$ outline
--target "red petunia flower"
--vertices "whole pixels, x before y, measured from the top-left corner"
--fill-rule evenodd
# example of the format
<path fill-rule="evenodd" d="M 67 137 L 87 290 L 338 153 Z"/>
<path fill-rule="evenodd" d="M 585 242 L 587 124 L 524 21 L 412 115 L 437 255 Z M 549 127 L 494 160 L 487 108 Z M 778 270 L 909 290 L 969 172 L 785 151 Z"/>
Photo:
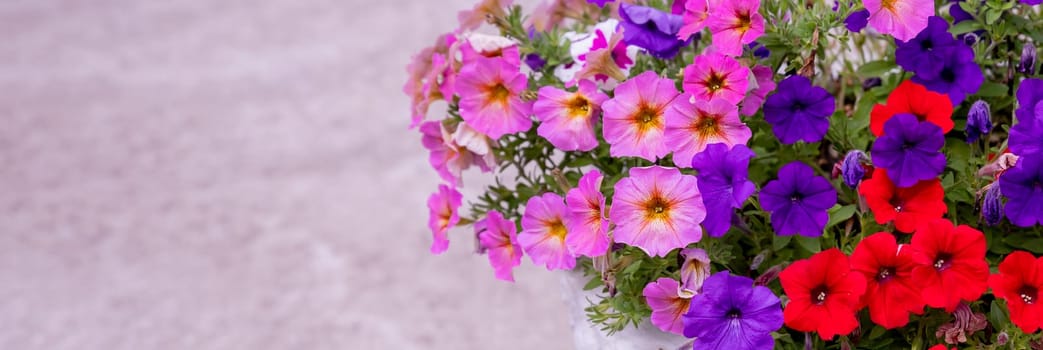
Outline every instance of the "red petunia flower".
<path fill-rule="evenodd" d="M 985 258 L 986 242 L 982 232 L 965 225 L 955 226 L 946 219 L 935 219 L 920 227 L 912 237 L 911 245 L 914 250 L 914 261 L 918 265 L 913 271 L 913 279 L 922 286 L 922 296 L 927 305 L 937 308 L 942 308 L 951 313 L 962 300 L 970 302 L 978 299 L 987 288 L 989 268 Z"/>
<path fill-rule="evenodd" d="M 834 248 L 816 254 L 808 259 L 796 261 L 781 272 L 780 278 L 785 294 L 791 299 L 784 310 L 784 321 L 787 326 L 796 330 L 808 332 L 815 331 L 824 339 L 831 339 L 836 335 L 848 334 L 859 326 L 855 314 L 859 307 L 860 298 L 865 291 L 866 281 L 862 274 L 852 271 L 848 258 L 839 250 Z"/>
<path fill-rule="evenodd" d="M 887 174 L 886 169 L 876 167 L 871 178 L 863 181 L 859 187 L 859 193 L 864 196 L 868 205 L 873 213 L 877 223 L 882 224 L 895 221 L 895 226 L 899 231 L 910 233 L 916 230 L 917 226 L 934 219 L 941 218 L 947 211 L 947 207 L 944 202 L 944 191 L 939 180 L 935 179 L 921 181 L 910 187 L 904 188 L 897 188 Z"/>
<path fill-rule="evenodd" d="M 928 121 L 940 127 L 945 134 L 954 128 L 954 123 L 951 118 L 953 111 L 952 103 L 946 94 L 934 92 L 919 84 L 908 80 L 903 82 L 889 95 L 886 105 L 875 105 L 871 112 L 870 128 L 875 136 L 881 136 L 884 132 L 884 124 L 895 115 L 903 113 L 913 114 L 921 121 Z"/>
<path fill-rule="evenodd" d="M 1006 300 L 1009 309 L 1011 321 L 1026 333 L 1032 333 L 1043 327 L 1043 300 L 1041 300 L 1043 288 L 1043 258 L 1036 259 L 1032 254 L 1022 251 L 1018 251 L 1007 256 L 999 266 L 999 273 L 990 277 L 989 284 L 997 296 Z"/>
<path fill-rule="evenodd" d="M 872 321 L 888 329 L 905 326 L 909 320 L 909 313 L 922 314 L 924 306 L 917 284 L 912 277 L 912 272 L 916 265 L 913 261 L 912 251 L 908 246 L 902 247 L 898 245 L 893 234 L 881 231 L 866 238 L 858 244 L 851 256 L 851 268 L 865 276 L 867 282 L 866 291 L 861 300 L 863 306 L 868 305 Z"/>

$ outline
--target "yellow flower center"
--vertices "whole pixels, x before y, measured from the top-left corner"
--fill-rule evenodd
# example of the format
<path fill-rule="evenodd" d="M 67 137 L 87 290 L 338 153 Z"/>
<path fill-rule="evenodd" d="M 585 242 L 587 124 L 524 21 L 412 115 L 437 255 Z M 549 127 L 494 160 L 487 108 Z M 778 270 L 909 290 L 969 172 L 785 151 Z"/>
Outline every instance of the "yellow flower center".
<path fill-rule="evenodd" d="M 586 98 L 581 95 L 576 95 L 565 103 L 565 105 L 569 115 L 574 118 L 586 118 L 590 116 L 592 108 L 591 107 L 591 102 Z"/>
<path fill-rule="evenodd" d="M 491 86 L 487 88 L 488 99 L 489 103 L 497 103 L 505 105 L 510 94 L 510 90 L 501 82 Z"/>
<path fill-rule="evenodd" d="M 691 125 L 691 129 L 699 135 L 702 139 L 721 135 L 721 131 L 720 122 L 721 116 L 717 115 L 703 115 Z"/>
<path fill-rule="evenodd" d="M 654 192 L 645 203 L 645 216 L 647 220 L 660 220 L 669 217 L 670 213 L 671 205 L 662 195 L 657 192 Z"/>
<path fill-rule="evenodd" d="M 633 122 L 637 124 L 639 132 L 644 132 L 650 129 L 659 127 L 662 123 L 661 112 L 659 108 L 646 104 L 642 104 L 632 118 Z"/>
<path fill-rule="evenodd" d="M 549 223 L 549 231 L 551 235 L 561 240 L 564 240 L 568 232 L 566 228 L 563 224 L 561 220 L 554 220 Z"/>

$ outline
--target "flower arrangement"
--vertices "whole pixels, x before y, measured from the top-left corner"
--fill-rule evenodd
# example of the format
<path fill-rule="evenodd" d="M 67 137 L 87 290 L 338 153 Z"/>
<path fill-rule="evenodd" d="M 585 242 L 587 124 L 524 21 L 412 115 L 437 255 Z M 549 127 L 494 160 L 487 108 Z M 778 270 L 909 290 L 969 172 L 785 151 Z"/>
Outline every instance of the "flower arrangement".
<path fill-rule="evenodd" d="M 581 270 L 590 279 L 585 288 L 601 292 L 586 310 L 591 321 L 609 333 L 650 323 L 662 331 L 690 337 L 695 349 L 877 349 L 908 348 L 1043 349 L 1043 163 L 1043 79 L 1038 78 L 1035 43 L 1043 40 L 1039 0 L 865 0 L 861 1 L 657 0 L 550 0 L 529 13 L 507 0 L 484 0 L 459 16 L 460 26 L 414 56 L 404 90 L 412 99 L 412 121 L 443 183 L 428 201 L 434 254 L 447 250 L 451 227 L 471 227 L 476 241 L 478 253 L 487 255 L 495 277 L 509 282 L 523 257 L 550 270 Z M 477 197 L 464 199 L 459 191 L 465 170 L 474 166 L 494 180 Z M 437 101 L 443 110 L 429 113 Z"/>

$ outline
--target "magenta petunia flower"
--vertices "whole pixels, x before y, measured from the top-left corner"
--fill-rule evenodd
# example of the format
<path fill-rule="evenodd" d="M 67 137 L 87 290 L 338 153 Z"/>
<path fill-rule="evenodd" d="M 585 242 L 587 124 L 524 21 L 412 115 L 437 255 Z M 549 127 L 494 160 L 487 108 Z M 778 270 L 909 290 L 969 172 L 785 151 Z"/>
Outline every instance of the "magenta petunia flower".
<path fill-rule="evenodd" d="M 561 269 L 572 269 L 576 263 L 576 259 L 568 249 L 565 242 L 569 232 L 565 226 L 564 217 L 569 213 L 562 197 L 554 193 L 546 193 L 541 196 L 534 196 L 528 200 L 521 223 L 523 230 L 518 236 L 518 240 L 524 250 L 530 257 L 534 264 L 546 266 L 548 270 Z"/>
<path fill-rule="evenodd" d="M 748 94 L 742 102 L 740 114 L 744 116 L 751 116 L 757 113 L 763 105 L 768 94 L 774 91 L 777 86 L 774 80 L 774 73 L 770 67 L 757 65 L 750 70 L 755 78 L 757 87 Z"/>
<path fill-rule="evenodd" d="M 492 58 L 478 57 L 473 63 L 464 65 L 459 74 L 455 83 L 456 92 L 460 97 L 460 115 L 472 127 L 493 139 L 497 139 L 504 135 L 528 130 L 533 122 L 530 118 L 532 107 L 531 102 L 523 101 L 520 95 L 527 87 L 527 77 L 519 71 L 519 67 L 501 58 Z"/>
<path fill-rule="evenodd" d="M 708 101 L 696 100 L 686 93 L 681 95 L 672 102 L 665 115 L 666 120 L 665 141 L 668 148 L 672 150 L 674 163 L 679 167 L 691 167 L 693 155 L 703 151 L 709 144 L 718 143 L 726 144 L 730 148 L 736 144 L 745 144 L 752 135 L 751 130 L 739 119 L 737 106 L 722 99 L 715 99 Z"/>
<path fill-rule="evenodd" d="M 896 40 L 907 41 L 917 36 L 928 24 L 928 18 L 935 14 L 934 1 L 930 0 L 864 0 L 863 4 L 870 13 L 869 24 L 879 32 L 892 35 Z"/>
<path fill-rule="evenodd" d="M 512 269 L 520 264 L 523 253 L 518 243 L 515 224 L 511 221 L 506 219 L 498 211 L 489 211 L 485 219 L 477 221 L 474 226 L 481 247 L 488 255 L 490 263 L 494 269 L 495 276 L 499 279 L 514 282 Z"/>
<path fill-rule="evenodd" d="M 610 145 L 610 153 L 613 157 L 628 156 L 640 157 L 653 161 L 670 153 L 663 140 L 665 125 L 664 115 L 668 105 L 678 95 L 672 79 L 659 78 L 654 71 L 647 71 L 620 84 L 614 91 L 615 96 L 603 105 L 604 115 L 604 138 Z"/>
<path fill-rule="evenodd" d="M 609 224 L 605 217 L 605 198 L 600 190 L 603 179 L 602 174 L 596 169 L 589 172 L 581 177 L 576 188 L 569 190 L 565 198 L 569 212 L 565 219 L 565 223 L 569 233 L 566 237 L 566 245 L 573 254 L 592 257 L 601 256 L 606 253 L 610 243 L 607 232 Z"/>
<path fill-rule="evenodd" d="M 709 10 L 711 1 L 716 5 L 721 0 L 690 0 L 684 2 L 683 25 L 680 29 L 677 36 L 679 40 L 686 40 L 692 36 L 700 32 L 706 27 L 708 18 L 710 14 Z"/>
<path fill-rule="evenodd" d="M 458 223 L 460 219 L 457 211 L 461 204 L 462 200 L 462 195 L 456 190 L 446 185 L 439 185 L 438 191 L 430 196 L 427 203 L 430 215 L 428 225 L 432 232 L 433 236 L 433 242 L 430 249 L 431 253 L 438 254 L 444 252 L 448 247 L 449 241 L 447 236 L 449 228 L 453 227 Z"/>
<path fill-rule="evenodd" d="M 692 65 L 687 66 L 684 70 L 683 88 L 685 92 L 691 93 L 697 99 L 708 101 L 714 99 L 722 99 L 736 105 L 742 101 L 746 94 L 750 70 L 743 66 L 734 58 L 717 53 L 710 53 L 696 56 Z"/>
<path fill-rule="evenodd" d="M 472 63 L 481 57 L 489 58 L 498 57 L 503 59 L 508 63 L 514 66 L 521 66 L 521 59 L 518 44 L 515 40 L 502 36 L 477 33 L 470 33 L 465 38 L 459 47 L 461 61 L 464 65 Z"/>
<path fill-rule="evenodd" d="M 650 318 L 651 323 L 662 331 L 680 335 L 683 331 L 684 325 L 682 317 L 688 311 L 691 299 L 683 297 L 678 294 L 680 290 L 678 281 L 667 277 L 663 277 L 647 284 L 642 293 L 645 298 L 648 305 L 652 310 L 652 314 Z"/>
<path fill-rule="evenodd" d="M 594 128 L 600 116 L 601 104 L 607 100 L 608 96 L 598 90 L 596 84 L 587 80 L 581 80 L 577 92 L 570 92 L 551 86 L 544 86 L 539 90 L 538 99 L 534 104 L 533 109 L 536 118 L 542 122 L 537 130 L 538 134 L 548 140 L 557 148 L 567 151 L 589 151 L 597 147 L 598 143 Z"/>
<path fill-rule="evenodd" d="M 712 34 L 712 43 L 721 53 L 732 56 L 741 55 L 744 45 L 751 43 L 764 34 L 765 26 L 764 18 L 758 12 L 761 0 L 728 0 L 719 2 L 713 10 L 713 15 L 708 18 L 706 22 Z"/>
<path fill-rule="evenodd" d="M 667 168 L 658 166 L 630 168 L 629 177 L 622 179 L 616 183 L 609 219 L 616 225 L 614 232 L 615 241 L 639 247 L 651 256 L 664 256 L 675 248 L 682 248 L 701 239 L 702 231 L 699 225 L 705 218 L 706 214 L 695 176 L 684 175 L 676 168 Z"/>

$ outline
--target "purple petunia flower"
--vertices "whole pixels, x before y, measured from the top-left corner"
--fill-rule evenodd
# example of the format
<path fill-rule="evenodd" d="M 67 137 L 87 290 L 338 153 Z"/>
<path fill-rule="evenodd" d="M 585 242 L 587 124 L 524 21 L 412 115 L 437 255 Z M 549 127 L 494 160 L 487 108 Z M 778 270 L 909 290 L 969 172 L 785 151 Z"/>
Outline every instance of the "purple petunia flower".
<path fill-rule="evenodd" d="M 965 128 L 965 132 L 967 136 L 966 140 L 969 144 L 977 141 L 981 135 L 989 133 L 993 127 L 991 119 L 990 107 L 988 103 L 982 100 L 977 100 L 971 107 L 967 116 L 967 123 Z"/>
<path fill-rule="evenodd" d="M 967 95 L 976 93 L 984 81 L 981 68 L 974 61 L 974 54 L 972 49 L 965 45 L 956 45 L 949 50 L 947 55 L 942 56 L 940 60 L 933 64 L 942 66 L 935 77 L 917 75 L 913 76 L 912 81 L 920 84 L 932 91 L 947 94 L 954 106 L 963 101 Z"/>
<path fill-rule="evenodd" d="M 767 47 L 763 45 L 758 42 L 754 41 L 746 45 L 748 49 L 752 50 L 752 54 L 756 57 L 760 59 L 764 59 L 770 57 L 771 51 Z"/>
<path fill-rule="evenodd" d="M 703 284 L 703 292 L 692 299 L 688 312 L 683 316 L 684 328 L 684 336 L 695 337 L 694 348 L 699 349 L 770 349 L 775 345 L 771 332 L 779 329 L 783 323 L 783 316 L 780 299 L 766 287 L 753 285 L 753 281 L 749 277 L 731 275 L 728 271 L 721 271 L 709 277 Z"/>
<path fill-rule="evenodd" d="M 590 3 L 595 4 L 599 6 L 600 7 L 604 7 L 607 3 L 616 1 L 614 0 L 587 0 L 589 4 Z"/>
<path fill-rule="evenodd" d="M 666 59 L 673 58 L 681 47 L 689 42 L 677 40 L 677 34 L 683 25 L 682 16 L 668 13 L 653 8 L 623 3 L 618 11 L 622 20 L 621 25 L 623 29 L 624 41 L 629 45 L 641 47 L 657 58 Z"/>
<path fill-rule="evenodd" d="M 889 176 L 899 188 L 911 187 L 921 180 L 936 178 L 943 171 L 946 164 L 945 156 L 941 153 L 941 149 L 944 144 L 944 136 L 941 128 L 931 122 L 920 122 L 915 115 L 904 113 L 895 115 L 884 124 L 884 135 L 877 139 L 871 150 L 875 166 L 886 169 Z"/>
<path fill-rule="evenodd" d="M 1019 157 L 1015 166 L 1009 169 L 999 177 L 1000 192 L 1008 199 L 1004 208 L 1005 214 L 1012 224 L 1022 227 L 1030 227 L 1043 222 L 1043 186 L 1039 185 L 1043 182 L 1043 158 L 1037 157 Z"/>
<path fill-rule="evenodd" d="M 982 199 L 981 206 L 981 213 L 987 225 L 994 226 L 1000 223 L 1004 215 L 1002 206 L 1000 185 L 994 183 L 988 187 Z"/>
<path fill-rule="evenodd" d="M 794 75 L 783 80 L 777 85 L 776 93 L 768 97 L 763 108 L 765 120 L 772 125 L 772 130 L 782 143 L 791 144 L 799 140 L 807 142 L 816 142 L 821 140 L 828 130 L 830 123 L 829 119 L 835 110 L 835 100 L 825 89 L 812 85 L 810 80 L 802 76 Z"/>
<path fill-rule="evenodd" d="M 855 33 L 859 32 L 867 26 L 870 13 L 867 9 L 857 11 L 853 12 L 845 18 L 845 27 L 850 31 Z"/>
<path fill-rule="evenodd" d="M 938 64 L 959 44 L 948 31 L 948 23 L 940 17 L 933 16 L 928 19 L 928 26 L 914 38 L 906 42 L 897 41 L 898 45 L 895 52 L 897 64 L 907 71 L 911 71 L 923 79 L 930 80 L 936 79 L 944 66 Z"/>
<path fill-rule="evenodd" d="M 964 0 L 950 0 L 951 5 L 949 8 L 949 12 L 953 19 L 954 24 L 973 19 L 975 17 L 964 10 L 960 5 Z"/>
<path fill-rule="evenodd" d="M 1038 5 L 1042 3 L 1043 3 L 1043 0 L 1021 0 L 1019 1 L 1023 4 L 1032 5 Z"/>
<path fill-rule="evenodd" d="M 820 176 L 815 176 L 813 168 L 796 160 L 782 167 L 779 171 L 779 178 L 768 183 L 760 192 L 760 201 L 764 210 L 771 212 L 771 224 L 778 235 L 787 235 L 800 234 L 804 236 L 814 237 L 821 236 L 829 216 L 827 210 L 837 203 L 837 193 L 828 180 Z"/>
<path fill-rule="evenodd" d="M 1022 81 L 1016 93 L 1019 107 L 1014 111 L 1017 123 L 1011 127 L 1008 142 L 1008 146 L 1011 152 L 1020 156 L 1029 155 L 1043 155 L 1043 79 L 1027 79 Z"/>
<path fill-rule="evenodd" d="M 863 162 L 867 161 L 868 159 L 865 153 L 860 150 L 852 150 L 846 154 L 841 166 L 841 173 L 844 183 L 851 188 L 857 188 L 858 184 L 862 181 L 865 175 L 865 169 Z"/>
<path fill-rule="evenodd" d="M 756 154 L 744 145 L 738 144 L 730 149 L 726 144 L 720 143 L 708 145 L 705 151 L 697 154 L 692 158 L 692 167 L 698 171 L 697 177 L 699 190 L 702 193 L 707 215 L 702 224 L 709 235 L 713 237 L 720 237 L 726 234 L 730 227 L 735 208 L 741 208 L 746 200 L 756 189 L 754 183 L 748 179 L 748 168 L 750 159 Z"/>

